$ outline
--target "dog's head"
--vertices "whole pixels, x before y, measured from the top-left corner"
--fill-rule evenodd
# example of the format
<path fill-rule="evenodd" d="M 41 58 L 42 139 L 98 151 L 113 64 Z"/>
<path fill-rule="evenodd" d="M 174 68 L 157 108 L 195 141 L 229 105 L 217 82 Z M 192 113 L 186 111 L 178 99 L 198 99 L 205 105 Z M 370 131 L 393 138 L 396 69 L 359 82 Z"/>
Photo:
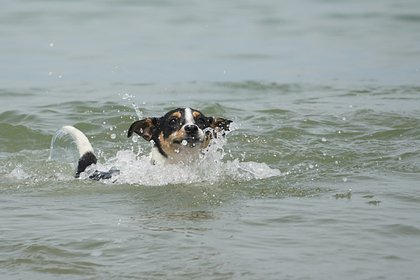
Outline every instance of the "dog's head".
<path fill-rule="evenodd" d="M 153 141 L 161 154 L 165 157 L 174 158 L 183 153 L 195 153 L 194 151 L 200 151 L 204 149 L 209 145 L 211 138 L 215 137 L 218 132 L 229 131 L 229 126 L 232 121 L 223 118 L 207 117 L 199 111 L 191 108 L 177 108 L 166 113 L 163 117 L 157 118 L 147 118 L 134 122 L 130 127 L 128 131 L 128 137 L 130 137 L 135 133 L 141 136 L 148 141 Z"/>

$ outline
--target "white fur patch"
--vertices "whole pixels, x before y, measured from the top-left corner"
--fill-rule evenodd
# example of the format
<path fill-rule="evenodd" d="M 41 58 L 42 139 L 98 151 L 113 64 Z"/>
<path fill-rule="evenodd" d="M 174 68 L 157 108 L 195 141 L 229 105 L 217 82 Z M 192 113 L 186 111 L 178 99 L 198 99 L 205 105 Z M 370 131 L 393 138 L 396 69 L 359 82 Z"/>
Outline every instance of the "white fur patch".
<path fill-rule="evenodd" d="M 194 119 L 191 108 L 185 108 L 185 117 L 186 123 L 184 124 L 195 124 Z"/>

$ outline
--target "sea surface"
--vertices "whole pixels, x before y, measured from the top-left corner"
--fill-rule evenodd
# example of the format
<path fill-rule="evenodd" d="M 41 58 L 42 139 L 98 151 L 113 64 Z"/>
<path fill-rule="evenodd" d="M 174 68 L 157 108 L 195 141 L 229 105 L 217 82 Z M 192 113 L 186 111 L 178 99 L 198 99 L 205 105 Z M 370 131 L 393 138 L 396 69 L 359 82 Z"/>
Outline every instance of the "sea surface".
<path fill-rule="evenodd" d="M 0 279 L 419 279 L 420 268 L 420 2 L 416 0 L 378 1 L 285 0 L 239 1 L 94 0 L 90 1 L 15 0 L 1 2 L 0 23 Z M 161 116 L 170 109 L 186 106 L 197 108 L 207 115 L 224 117 L 233 121 L 232 131 L 215 141 L 210 152 L 198 164 L 157 167 L 150 164 L 149 155 L 151 144 L 139 138 L 127 138 L 127 129 L 132 122 L 141 118 Z M 115 180 L 94 181 L 74 178 L 77 151 L 67 135 L 54 136 L 63 125 L 73 125 L 86 133 L 98 156 L 98 169 L 120 168 L 122 174 Z"/>

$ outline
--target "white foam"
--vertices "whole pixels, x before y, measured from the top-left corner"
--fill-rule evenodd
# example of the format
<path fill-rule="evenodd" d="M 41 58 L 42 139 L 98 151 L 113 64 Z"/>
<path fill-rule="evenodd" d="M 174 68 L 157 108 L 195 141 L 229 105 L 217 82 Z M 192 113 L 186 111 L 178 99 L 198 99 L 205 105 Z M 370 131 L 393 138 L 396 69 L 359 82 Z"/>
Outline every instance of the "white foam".
<path fill-rule="evenodd" d="M 233 180 L 246 181 L 254 179 L 262 179 L 277 176 L 281 176 L 281 172 L 277 169 L 270 168 L 267 164 L 254 162 L 243 162 L 238 159 L 224 161 L 225 153 L 223 146 L 226 144 L 226 138 L 219 134 L 212 142 L 205 154 L 201 155 L 198 159 L 194 158 L 190 161 L 176 164 L 162 164 L 164 160 L 158 161 L 156 165 L 152 164 L 150 149 L 143 150 L 136 141 L 131 143 L 134 147 L 128 150 L 121 150 L 117 152 L 114 158 L 108 159 L 104 164 L 99 153 L 98 164 L 88 167 L 86 171 L 80 175 L 80 178 L 88 178 L 95 170 L 106 171 L 112 169 L 116 169 L 120 170 L 120 174 L 112 179 L 103 181 L 104 183 L 133 184 L 152 186 L 159 186 L 171 184 L 191 184 L 205 182 L 211 183 L 229 181 Z M 84 134 L 73 127 L 65 126 L 57 132 L 52 141 L 50 159 L 54 159 L 62 162 L 77 162 L 78 158 L 74 158 L 75 154 L 69 155 L 71 151 L 65 150 L 68 146 L 65 141 L 70 139 L 75 142 L 79 151 L 89 151 L 93 150 L 89 142 Z M 55 143 L 58 139 L 61 143 Z M 156 148 L 152 149 L 156 154 Z M 16 170 L 17 175 L 22 176 Z"/>
<path fill-rule="evenodd" d="M 149 154 L 137 155 L 132 150 L 122 150 L 118 152 L 115 157 L 104 164 L 99 164 L 90 171 L 92 172 L 96 169 L 102 170 L 117 169 L 121 171 L 117 178 L 113 178 L 107 182 L 123 184 L 136 184 L 150 186 L 159 186 L 171 184 L 189 184 L 205 182 L 211 183 L 235 180 L 236 181 L 246 181 L 256 179 L 262 179 L 277 176 L 282 176 L 280 170 L 271 168 L 266 163 L 248 162 L 241 162 L 237 159 L 225 161 L 223 160 L 224 154 L 223 146 L 226 140 L 222 137 L 218 137 L 209 148 L 207 152 L 197 160 L 192 162 L 175 164 L 161 164 L 153 165 Z"/>
<path fill-rule="evenodd" d="M 115 158 L 104 164 L 99 164 L 89 169 L 86 175 L 80 178 L 89 177 L 89 172 L 93 172 L 95 169 L 106 170 L 114 168 L 120 170 L 118 177 L 113 178 L 108 182 L 123 184 L 136 184 L 148 186 L 159 186 L 171 184 L 190 184 L 204 182 L 214 183 L 220 181 L 233 180 L 246 181 L 254 179 L 262 179 L 281 175 L 280 170 L 271 168 L 264 163 L 248 162 L 241 162 L 237 159 L 230 161 L 215 161 L 199 160 L 198 162 L 160 165 L 153 165 L 149 156 L 145 155 L 138 157 L 131 150 L 124 150 L 118 152 Z"/>
<path fill-rule="evenodd" d="M 22 165 L 18 164 L 6 177 L 11 179 L 15 179 L 20 180 L 27 179 L 31 177 L 31 175 L 24 171 Z"/>

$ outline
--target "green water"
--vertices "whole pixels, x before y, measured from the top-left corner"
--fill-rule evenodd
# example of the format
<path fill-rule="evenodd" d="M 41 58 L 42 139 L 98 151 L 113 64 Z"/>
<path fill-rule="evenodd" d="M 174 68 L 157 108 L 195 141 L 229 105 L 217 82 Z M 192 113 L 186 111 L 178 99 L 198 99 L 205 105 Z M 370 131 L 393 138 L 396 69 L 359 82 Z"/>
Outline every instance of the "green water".
<path fill-rule="evenodd" d="M 170 2 L 166 1 L 20 1 L 3 4 L 0 14 L 0 259 L 0 279 L 399 279 L 417 279 L 420 236 L 420 138 L 419 5 L 416 0 L 369 2 L 359 0 L 350 2 L 317 0 L 289 1 Z M 149 165 L 150 143 L 125 137 L 129 124 L 141 117 L 160 116 L 172 108 L 192 106 L 210 116 L 220 116 L 233 120 L 233 131 L 213 146 L 217 148 L 198 165 L 160 167 Z M 54 142 L 52 157 L 49 161 L 51 140 L 62 125 L 74 125 L 86 134 L 98 155 L 98 168 L 118 167 L 122 173 L 116 182 L 73 179 L 77 154 L 74 145 L 64 137 Z"/>
<path fill-rule="evenodd" d="M 1 269 L 8 278 L 100 278 L 135 278 L 156 279 L 167 278 L 248 279 L 309 278 L 324 279 L 329 277 L 374 279 L 378 277 L 415 279 L 419 237 L 420 239 L 418 194 L 420 125 L 417 104 L 418 87 L 359 87 L 355 89 L 253 82 L 237 83 L 200 83 L 173 85 L 170 90 L 154 85 L 130 85 L 129 94 L 111 94 L 101 100 L 93 100 L 94 93 L 86 91 L 86 101 L 48 101 L 42 105 L 26 105 L 25 111 L 13 107 L 1 113 L 1 222 Z M 128 126 L 137 116 L 136 111 L 144 116 L 156 116 L 181 104 L 198 108 L 210 115 L 223 116 L 234 120 L 236 129 L 227 136 L 222 162 L 211 164 L 200 170 L 180 168 L 155 169 L 138 158 L 149 154 L 150 145 L 144 141 L 133 142 L 125 136 Z M 55 156 L 55 161 L 48 161 L 50 141 L 56 130 L 64 124 L 73 124 L 86 133 L 99 155 L 100 166 L 106 169 L 117 164 L 129 177 L 113 183 L 73 179 L 76 152 L 70 143 L 60 143 L 63 153 Z M 32 96 L 35 104 L 39 95 L 35 89 L 26 93 L 12 92 L 13 98 Z M 152 97 L 144 92 L 156 92 Z"/>

